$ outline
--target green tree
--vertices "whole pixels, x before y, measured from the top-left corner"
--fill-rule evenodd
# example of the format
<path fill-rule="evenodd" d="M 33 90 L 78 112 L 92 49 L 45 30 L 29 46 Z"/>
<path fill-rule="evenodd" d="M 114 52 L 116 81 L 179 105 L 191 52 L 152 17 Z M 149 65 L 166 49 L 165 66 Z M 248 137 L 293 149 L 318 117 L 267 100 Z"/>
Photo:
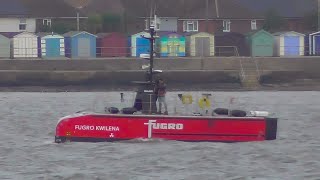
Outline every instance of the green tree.
<path fill-rule="evenodd" d="M 263 27 L 263 29 L 267 31 L 272 32 L 278 31 L 282 29 L 286 26 L 284 19 L 279 15 L 278 14 L 275 10 L 271 9 L 266 13 L 265 17 L 265 21 Z"/>
<path fill-rule="evenodd" d="M 106 13 L 102 15 L 102 28 L 104 32 L 114 32 L 114 31 L 118 32 L 122 31 L 122 16 L 117 14 L 107 13 Z"/>
<path fill-rule="evenodd" d="M 53 33 L 54 32 L 59 34 L 63 34 L 67 32 L 76 30 L 76 28 L 71 25 L 69 25 L 65 23 L 59 22 L 55 22 L 57 23 L 53 23 L 51 27 Z"/>
<path fill-rule="evenodd" d="M 52 32 L 52 27 L 47 25 L 41 25 L 39 28 L 39 32 Z"/>
<path fill-rule="evenodd" d="M 316 31 L 318 27 L 318 17 L 317 12 L 314 12 L 307 14 L 303 17 L 303 21 L 306 27 L 306 29 L 308 29 L 310 31 Z"/>
<path fill-rule="evenodd" d="M 94 34 L 98 33 L 102 31 L 102 17 L 100 15 L 94 14 L 96 15 L 92 15 L 88 17 L 88 26 L 89 24 L 88 31 L 89 31 Z"/>

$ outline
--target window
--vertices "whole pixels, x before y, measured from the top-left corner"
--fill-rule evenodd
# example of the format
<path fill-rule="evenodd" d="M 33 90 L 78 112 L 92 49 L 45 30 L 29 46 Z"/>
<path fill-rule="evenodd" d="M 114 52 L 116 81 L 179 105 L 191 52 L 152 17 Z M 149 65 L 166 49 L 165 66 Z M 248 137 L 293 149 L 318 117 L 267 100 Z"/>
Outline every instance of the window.
<path fill-rule="evenodd" d="M 26 19 L 20 19 L 19 28 L 20 31 L 25 31 L 26 30 L 27 22 L 26 24 Z"/>
<path fill-rule="evenodd" d="M 149 30 L 150 25 L 155 25 L 154 24 L 154 20 L 152 19 L 153 20 L 147 19 L 145 21 L 145 30 Z M 155 26 L 155 30 L 160 30 L 160 24 L 158 21 L 157 24 Z M 149 23 L 150 20 L 150 24 Z"/>
<path fill-rule="evenodd" d="M 251 30 L 256 30 L 257 29 L 257 25 L 256 20 L 251 20 Z"/>
<path fill-rule="evenodd" d="M 198 21 L 184 21 L 183 24 L 183 31 L 186 32 L 197 32 L 198 30 Z"/>
<path fill-rule="evenodd" d="M 230 20 L 223 20 L 223 32 L 230 32 L 230 24 L 231 24 Z"/>
<path fill-rule="evenodd" d="M 43 25 L 51 27 L 51 19 L 43 19 Z"/>

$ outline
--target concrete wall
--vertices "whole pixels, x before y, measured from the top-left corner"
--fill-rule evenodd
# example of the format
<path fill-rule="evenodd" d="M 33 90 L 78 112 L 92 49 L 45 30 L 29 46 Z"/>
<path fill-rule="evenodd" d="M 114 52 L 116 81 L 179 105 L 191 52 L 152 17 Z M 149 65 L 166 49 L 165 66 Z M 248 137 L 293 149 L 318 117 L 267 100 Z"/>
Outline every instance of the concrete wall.
<path fill-rule="evenodd" d="M 140 67 L 148 61 L 132 58 L 128 59 L 120 58 L 115 58 L 111 59 L 68 60 L 0 60 L 0 86 L 18 86 L 22 85 L 26 86 L 31 85 L 48 86 L 52 85 L 56 86 L 69 85 L 96 85 L 115 86 L 119 85 L 124 86 L 130 84 L 131 81 L 137 81 L 144 80 L 144 72 Z M 240 61 L 243 63 L 247 61 L 256 61 L 258 65 L 261 76 L 259 81 L 263 84 L 292 82 L 301 79 L 320 79 L 320 59 L 313 57 L 291 58 L 233 58 L 235 57 L 225 58 L 178 58 L 172 59 L 168 58 L 155 60 L 155 69 L 160 69 L 164 71 L 162 76 L 172 84 L 180 85 L 187 84 L 212 86 L 219 84 L 240 84 L 240 75 L 241 70 Z"/>
<path fill-rule="evenodd" d="M 0 82 L 1 86 L 57 86 L 78 85 L 82 85 L 86 86 L 90 85 L 95 86 L 109 86 L 116 87 L 117 85 L 121 87 L 126 87 L 133 86 L 132 81 L 143 81 L 145 78 L 145 72 L 141 71 L 119 71 L 115 72 L 97 71 L 0 71 Z M 174 89 L 173 84 L 177 84 L 181 85 L 186 84 L 192 84 L 196 86 L 196 84 L 214 84 L 218 83 L 231 84 L 241 84 L 237 73 L 230 73 L 211 71 L 167 71 L 162 74 L 162 77 L 168 81 Z"/>

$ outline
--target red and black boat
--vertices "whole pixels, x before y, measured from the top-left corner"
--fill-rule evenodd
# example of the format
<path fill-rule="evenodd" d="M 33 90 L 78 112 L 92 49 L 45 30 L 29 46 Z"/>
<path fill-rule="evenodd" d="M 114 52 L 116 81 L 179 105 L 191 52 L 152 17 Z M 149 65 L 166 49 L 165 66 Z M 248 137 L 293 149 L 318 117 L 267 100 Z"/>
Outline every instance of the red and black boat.
<path fill-rule="evenodd" d="M 59 143 L 69 141 L 81 141 L 90 142 L 109 141 L 139 139 L 160 139 L 184 141 L 202 141 L 225 142 L 236 142 L 257 141 L 272 140 L 276 139 L 277 133 L 277 118 L 268 117 L 268 113 L 252 111 L 250 114 L 244 111 L 224 109 L 220 108 L 213 110 L 211 114 L 207 112 L 190 115 L 175 114 L 163 115 L 157 114 L 156 97 L 154 91 L 154 75 L 161 72 L 153 69 L 153 59 L 154 55 L 153 47 L 155 39 L 155 35 L 154 26 L 150 27 L 150 38 L 144 37 L 150 41 L 150 54 L 147 58 L 150 60 L 149 69 L 147 72 L 146 81 L 142 82 L 134 82 L 140 86 L 135 98 L 133 107 L 123 108 L 119 110 L 117 107 L 106 107 L 106 113 L 81 112 L 61 118 L 56 126 L 55 142 Z M 198 102 L 202 107 L 209 106 L 208 96 L 206 95 Z M 185 103 L 192 98 L 180 94 L 178 98 Z"/>
<path fill-rule="evenodd" d="M 87 113 L 78 113 L 73 115 L 62 118 L 57 125 L 55 142 L 76 141 L 92 142 L 125 140 L 145 138 L 162 139 L 184 141 L 203 141 L 226 142 L 236 142 L 255 141 L 272 140 L 276 139 L 277 123 L 277 119 L 273 118 L 259 117 L 213 117 L 191 116 L 144 115 L 109 114 Z"/>

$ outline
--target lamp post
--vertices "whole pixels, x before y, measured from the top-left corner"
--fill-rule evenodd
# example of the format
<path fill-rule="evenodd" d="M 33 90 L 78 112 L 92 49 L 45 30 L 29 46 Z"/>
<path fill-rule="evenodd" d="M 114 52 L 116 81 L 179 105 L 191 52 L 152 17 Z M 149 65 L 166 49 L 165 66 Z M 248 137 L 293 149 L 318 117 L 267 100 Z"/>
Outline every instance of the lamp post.
<path fill-rule="evenodd" d="M 317 16 L 318 20 L 317 27 L 318 31 L 320 31 L 320 0 L 317 1 L 317 7 L 318 5 L 317 10 Z"/>
<path fill-rule="evenodd" d="M 209 9 L 208 11 L 209 5 L 209 0 L 206 0 L 206 32 L 209 32 L 208 17 L 209 15 Z"/>
<path fill-rule="evenodd" d="M 80 23 L 79 10 L 81 8 L 77 8 L 77 31 L 80 31 Z"/>
<path fill-rule="evenodd" d="M 77 13 L 76 17 L 77 21 L 77 31 L 81 30 L 80 29 L 80 9 L 81 9 L 89 4 L 90 4 L 91 0 L 63 0 L 66 2 L 76 9 L 77 10 L 76 14 Z"/>

